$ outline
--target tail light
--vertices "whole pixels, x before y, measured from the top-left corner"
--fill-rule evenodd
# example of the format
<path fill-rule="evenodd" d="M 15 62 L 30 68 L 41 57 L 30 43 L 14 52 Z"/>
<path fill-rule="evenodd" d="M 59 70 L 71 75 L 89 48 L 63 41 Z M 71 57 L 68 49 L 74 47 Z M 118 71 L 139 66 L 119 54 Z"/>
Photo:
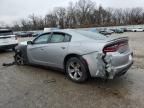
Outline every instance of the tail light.
<path fill-rule="evenodd" d="M 109 52 L 114 52 L 118 51 L 119 48 L 123 46 L 128 45 L 128 42 L 118 42 L 120 43 L 111 44 L 105 47 L 104 47 L 103 51 L 104 53 Z"/>

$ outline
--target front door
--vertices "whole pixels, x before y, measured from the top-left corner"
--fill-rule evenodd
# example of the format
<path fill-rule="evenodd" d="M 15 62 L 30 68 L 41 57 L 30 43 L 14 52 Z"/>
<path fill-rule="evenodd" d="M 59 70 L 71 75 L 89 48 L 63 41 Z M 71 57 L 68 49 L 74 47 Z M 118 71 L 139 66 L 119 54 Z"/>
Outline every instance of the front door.
<path fill-rule="evenodd" d="M 46 49 L 48 45 L 48 42 L 51 36 L 51 33 L 45 33 L 47 34 L 43 34 L 38 37 L 34 40 L 32 45 L 28 45 L 28 49 L 27 47 L 28 51 L 26 52 L 28 52 L 28 56 L 30 63 L 44 65 L 48 64 L 48 60 L 47 62 L 45 58 L 47 57 L 46 52 L 47 54 Z"/>

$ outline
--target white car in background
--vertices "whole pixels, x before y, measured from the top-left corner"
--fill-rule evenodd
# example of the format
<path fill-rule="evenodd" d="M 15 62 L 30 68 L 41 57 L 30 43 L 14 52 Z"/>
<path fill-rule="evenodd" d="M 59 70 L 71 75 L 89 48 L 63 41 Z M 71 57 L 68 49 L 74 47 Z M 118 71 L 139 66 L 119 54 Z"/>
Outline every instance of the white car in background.
<path fill-rule="evenodd" d="M 8 29 L 0 29 L 0 50 L 11 49 L 15 50 L 14 49 L 17 44 L 18 46 L 18 41 L 16 36 L 14 34 L 13 36 L 13 31 Z"/>
<path fill-rule="evenodd" d="M 144 30 L 143 28 L 134 28 L 130 30 L 133 32 L 143 32 Z"/>

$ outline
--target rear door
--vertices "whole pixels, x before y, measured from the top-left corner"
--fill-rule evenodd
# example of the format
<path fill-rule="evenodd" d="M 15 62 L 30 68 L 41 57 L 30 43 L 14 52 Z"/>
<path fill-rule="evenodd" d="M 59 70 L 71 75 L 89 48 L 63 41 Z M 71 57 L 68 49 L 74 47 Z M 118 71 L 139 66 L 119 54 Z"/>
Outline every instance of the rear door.
<path fill-rule="evenodd" d="M 48 45 L 47 46 L 45 50 L 46 52 L 46 56 L 48 56 L 44 59 L 48 62 L 49 66 L 63 68 L 63 61 L 65 56 L 66 56 L 68 49 L 69 44 L 71 37 L 70 35 L 64 33 L 54 32 L 53 33 L 50 40 Z"/>

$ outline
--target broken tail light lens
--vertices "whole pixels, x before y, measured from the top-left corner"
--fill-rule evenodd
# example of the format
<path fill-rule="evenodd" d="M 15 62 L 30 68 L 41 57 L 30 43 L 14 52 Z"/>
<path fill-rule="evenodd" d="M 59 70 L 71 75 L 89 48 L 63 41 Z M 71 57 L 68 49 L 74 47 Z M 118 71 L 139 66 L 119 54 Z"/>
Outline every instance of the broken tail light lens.
<path fill-rule="evenodd" d="M 118 50 L 118 45 L 114 45 L 112 46 L 108 46 L 103 49 L 103 52 L 114 52 Z"/>
<path fill-rule="evenodd" d="M 112 44 L 105 47 L 104 47 L 103 51 L 104 53 L 109 52 L 114 52 L 118 51 L 119 48 L 123 46 L 128 45 L 128 42 L 122 42 L 120 43 Z"/>

